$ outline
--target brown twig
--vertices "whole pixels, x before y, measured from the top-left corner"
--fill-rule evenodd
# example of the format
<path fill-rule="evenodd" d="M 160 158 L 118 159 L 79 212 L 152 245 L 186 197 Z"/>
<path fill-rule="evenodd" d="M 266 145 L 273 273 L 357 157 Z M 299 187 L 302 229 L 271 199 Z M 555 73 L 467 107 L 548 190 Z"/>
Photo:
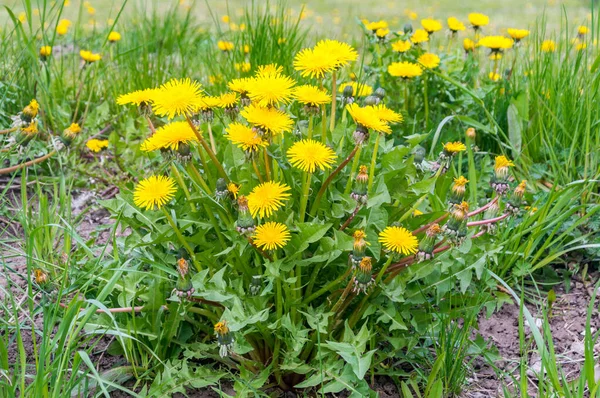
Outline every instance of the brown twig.
<path fill-rule="evenodd" d="M 345 230 L 356 216 L 359 211 L 361 207 L 360 203 L 357 203 L 356 207 L 353 212 L 346 221 L 339 229 L 341 231 Z"/>
<path fill-rule="evenodd" d="M 42 162 L 53 156 L 58 151 L 54 150 L 49 153 L 43 156 L 30 161 L 19 164 L 11 167 L 0 169 L 0 175 L 9 173 L 20 170 L 20 169 L 28 167 Z"/>

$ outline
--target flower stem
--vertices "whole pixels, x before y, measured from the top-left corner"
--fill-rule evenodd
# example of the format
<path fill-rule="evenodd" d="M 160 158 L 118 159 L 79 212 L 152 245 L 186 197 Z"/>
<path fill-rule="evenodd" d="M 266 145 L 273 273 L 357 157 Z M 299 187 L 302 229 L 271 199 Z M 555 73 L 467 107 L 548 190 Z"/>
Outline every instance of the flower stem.
<path fill-rule="evenodd" d="M 202 271 L 202 267 L 196 259 L 195 254 L 192 249 L 187 242 L 171 216 L 167 211 L 165 207 L 160 208 L 163 212 L 169 223 L 173 229 L 180 242 L 188 252 L 192 261 L 198 272 Z"/>
<path fill-rule="evenodd" d="M 327 114 L 325 105 L 321 105 L 322 121 L 321 119 L 322 128 L 321 139 L 323 144 L 326 145 L 327 143 Z"/>
<path fill-rule="evenodd" d="M 282 288 L 281 277 L 277 276 L 276 279 L 276 295 L 275 299 L 276 303 L 276 319 L 281 319 L 283 315 L 283 301 Z M 276 338 L 274 350 L 272 359 L 273 369 L 278 383 L 280 382 L 281 376 L 278 362 L 281 344 L 281 338 Z"/>
<path fill-rule="evenodd" d="M 378 285 L 381 280 L 387 269 L 390 265 L 393 259 L 393 257 L 394 256 L 390 255 L 387 260 L 386 262 L 380 271 L 375 281 L 375 285 Z"/>
<path fill-rule="evenodd" d="M 312 173 L 307 172 L 303 178 L 303 182 L 302 195 L 299 210 L 298 216 L 299 218 L 299 222 L 304 222 L 309 193 Z"/>
<path fill-rule="evenodd" d="M 187 114 L 186 119 L 199 141 L 217 168 L 218 172 L 227 182 L 231 182 L 230 181 L 223 167 L 220 162 L 216 157 L 214 152 L 210 148 L 206 141 L 201 135 L 196 128 L 191 120 Z"/>
<path fill-rule="evenodd" d="M 0 135 L 5 134 L 7 134 L 15 131 L 19 128 L 16 127 L 12 127 L 14 128 L 4 129 L 6 130 L 0 130 Z"/>
<path fill-rule="evenodd" d="M 331 108 L 330 125 L 330 129 L 329 129 L 333 136 L 333 132 L 335 128 L 336 114 L 336 107 L 337 97 L 336 92 L 337 84 L 336 75 L 336 71 L 335 69 L 332 73 L 332 99 Z"/>
<path fill-rule="evenodd" d="M 216 153 L 217 152 L 214 137 L 212 131 L 212 127 L 210 122 L 207 123 L 207 128 L 211 145 L 211 150 L 212 148 L 213 153 Z"/>
<path fill-rule="evenodd" d="M 310 114 L 309 116 L 308 127 L 307 135 L 307 139 L 312 139 L 313 134 L 314 122 L 314 115 Z"/>
<path fill-rule="evenodd" d="M 359 148 L 355 157 L 354 158 L 351 169 L 351 172 L 347 181 L 346 186 L 344 191 L 344 195 L 348 195 L 350 192 L 352 187 L 352 183 L 354 179 L 356 171 L 357 170 L 360 159 L 362 148 Z"/>
<path fill-rule="evenodd" d="M 355 217 L 359 211 L 361 207 L 360 203 L 357 203 L 355 210 L 353 212 L 346 221 L 339 229 L 341 231 L 345 230 L 349 225 Z"/>
<path fill-rule="evenodd" d="M 369 195 L 373 184 L 376 164 L 378 150 L 381 136 L 381 132 L 376 134 L 377 135 L 373 150 L 370 167 L 369 173 L 368 186 L 368 193 Z"/>
<path fill-rule="evenodd" d="M 204 179 L 198 170 L 193 163 L 189 162 L 188 164 L 188 168 L 190 172 L 197 181 L 206 192 L 204 192 L 208 195 L 209 195 L 211 191 Z"/>
<path fill-rule="evenodd" d="M 484 225 L 490 224 L 501 221 L 502 220 L 510 216 L 509 212 L 495 218 L 482 220 L 470 222 L 467 223 L 467 227 L 479 226 Z"/>
<path fill-rule="evenodd" d="M 258 179 L 260 183 L 263 183 L 263 179 L 261 174 L 258 168 L 258 166 L 255 159 L 253 159 L 252 162 L 253 167 Z"/>
<path fill-rule="evenodd" d="M 148 124 L 148 126 L 152 134 L 150 135 L 154 135 L 156 132 L 156 130 L 151 119 L 149 115 L 148 116 L 146 113 L 145 118 Z"/>
<path fill-rule="evenodd" d="M 325 293 L 331 290 L 347 277 L 348 277 L 351 272 L 351 268 L 349 268 L 345 273 L 341 275 L 336 279 L 320 289 L 316 293 L 311 294 L 313 285 L 316 280 L 316 276 L 318 273 L 313 271 L 313 276 L 310 281 L 306 294 L 310 296 L 303 301 L 302 305 L 306 305 L 315 299 L 319 297 Z"/>
<path fill-rule="evenodd" d="M 271 182 L 271 178 L 270 165 L 269 166 L 270 160 L 266 148 L 263 148 L 263 155 L 266 173 L 267 180 Z"/>
<path fill-rule="evenodd" d="M 196 207 L 192 201 L 191 200 L 191 196 L 189 191 L 177 167 L 172 163 L 170 163 L 170 166 L 171 170 L 175 177 L 179 185 L 183 191 L 186 198 L 193 212 L 197 211 Z"/>
<path fill-rule="evenodd" d="M 27 162 L 22 163 L 6 168 L 4 168 L 0 169 L 0 175 L 7 174 L 42 162 L 46 160 L 56 154 L 57 152 L 58 151 L 54 150 L 49 153 L 45 155 Z"/>
<path fill-rule="evenodd" d="M 428 92 L 428 86 L 427 81 L 428 83 L 427 73 L 424 73 L 423 77 L 423 81 L 424 107 L 425 129 L 426 132 L 428 128 L 429 117 L 429 113 Z"/>
<path fill-rule="evenodd" d="M 311 208 L 310 215 L 314 216 L 316 213 L 322 197 L 327 188 L 333 179 L 353 158 L 360 147 L 357 144 L 348 156 L 329 176 L 324 182 L 318 192 L 314 202 Z"/>

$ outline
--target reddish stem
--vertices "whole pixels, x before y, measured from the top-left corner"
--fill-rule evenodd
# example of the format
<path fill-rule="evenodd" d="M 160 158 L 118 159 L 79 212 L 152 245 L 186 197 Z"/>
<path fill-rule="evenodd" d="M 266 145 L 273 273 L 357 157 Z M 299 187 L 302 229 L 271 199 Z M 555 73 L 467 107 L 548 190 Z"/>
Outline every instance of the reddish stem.
<path fill-rule="evenodd" d="M 506 218 L 511 214 L 507 213 L 506 213 L 501 216 L 495 218 L 482 220 L 470 222 L 467 223 L 467 227 L 470 227 L 484 225 L 494 223 L 502 220 Z"/>
<path fill-rule="evenodd" d="M 472 217 L 486 210 L 494 204 L 499 200 L 499 197 L 497 196 L 491 201 L 487 204 L 478 209 L 475 210 L 467 214 L 467 217 Z"/>
<path fill-rule="evenodd" d="M 357 204 L 355 209 L 353 212 L 346 221 L 339 229 L 341 231 L 342 231 L 348 227 L 348 226 L 352 221 L 360 210 L 361 206 L 360 204 Z"/>
<path fill-rule="evenodd" d="M 424 231 L 428 229 L 431 225 L 436 224 L 442 221 L 447 218 L 449 214 L 447 213 L 445 214 L 433 221 L 425 225 L 420 227 L 412 232 L 413 235 L 415 235 Z"/>

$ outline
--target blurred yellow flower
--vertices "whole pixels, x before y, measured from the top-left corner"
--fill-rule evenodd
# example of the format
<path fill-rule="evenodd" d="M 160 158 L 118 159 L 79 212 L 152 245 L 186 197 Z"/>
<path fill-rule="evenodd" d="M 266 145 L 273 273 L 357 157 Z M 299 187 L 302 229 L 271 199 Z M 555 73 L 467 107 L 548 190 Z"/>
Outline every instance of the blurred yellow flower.
<path fill-rule="evenodd" d="M 225 52 L 230 51 L 234 49 L 234 45 L 232 42 L 228 41 L 223 41 L 221 40 L 217 42 L 217 45 L 220 50 Z"/>
<path fill-rule="evenodd" d="M 502 51 L 506 49 L 510 49 L 513 45 L 513 40 L 509 38 L 502 36 L 486 36 L 479 40 L 478 45 L 489 48 L 493 52 L 497 52 Z"/>
<path fill-rule="evenodd" d="M 402 53 L 407 51 L 411 48 L 412 44 L 409 40 L 400 40 L 393 43 L 392 42 L 392 47 L 393 51 L 399 52 Z"/>
<path fill-rule="evenodd" d="M 366 20 L 362 20 L 368 30 L 375 32 L 379 29 L 384 29 L 388 28 L 388 24 L 386 21 L 382 20 L 374 22 L 370 22 Z"/>
<path fill-rule="evenodd" d="M 418 59 L 418 63 L 424 67 L 430 69 L 436 68 L 440 63 L 440 58 L 436 54 L 430 53 L 423 53 Z"/>
<path fill-rule="evenodd" d="M 510 28 L 506 30 L 511 38 L 512 38 L 517 42 L 518 42 L 529 35 L 531 31 L 524 29 L 518 29 Z"/>
<path fill-rule="evenodd" d="M 556 49 L 556 43 L 552 40 L 544 40 L 541 45 L 541 50 L 544 52 L 554 52 Z"/>
<path fill-rule="evenodd" d="M 465 30 L 465 25 L 461 22 L 455 17 L 449 17 L 447 20 L 448 27 L 451 32 L 454 33 Z"/>
<path fill-rule="evenodd" d="M 428 41 L 429 40 L 429 36 L 428 32 L 423 29 L 416 29 L 411 36 L 410 39 L 412 43 L 417 44 L 423 43 Z"/>
<path fill-rule="evenodd" d="M 404 61 L 402 62 L 397 62 L 391 63 L 388 67 L 388 73 L 395 77 L 400 77 L 404 79 L 408 79 L 416 77 L 421 76 L 423 71 L 419 64 Z"/>
<path fill-rule="evenodd" d="M 187 121 L 178 121 L 166 124 L 158 128 L 154 134 L 148 138 L 141 144 L 140 149 L 145 152 L 148 152 L 160 149 L 166 149 L 177 150 L 180 145 L 189 145 L 190 143 L 199 141 L 197 137 Z"/>
<path fill-rule="evenodd" d="M 102 57 L 101 55 L 96 53 L 92 53 L 91 51 L 85 50 L 80 50 L 80 55 L 83 60 L 88 63 L 92 63 L 100 60 Z"/>
<path fill-rule="evenodd" d="M 328 54 L 335 60 L 336 66 L 339 68 L 345 66 L 349 63 L 355 61 L 358 57 L 358 53 L 353 47 L 346 43 L 335 40 L 325 39 L 327 40 L 322 40 L 317 43 L 314 48 L 315 52 L 324 53 Z"/>
<path fill-rule="evenodd" d="M 339 93 L 343 93 L 345 87 L 350 86 L 352 87 L 353 92 L 352 96 L 357 97 L 365 97 L 371 95 L 373 92 L 373 88 L 366 84 L 359 83 L 352 81 L 353 82 L 344 83 L 340 84 L 338 91 Z"/>
<path fill-rule="evenodd" d="M 102 149 L 107 148 L 109 143 L 108 140 L 91 139 L 86 142 L 86 147 L 91 151 L 97 153 L 101 151 Z"/>
<path fill-rule="evenodd" d="M 149 105 L 152 101 L 158 90 L 156 89 L 146 89 L 142 90 L 138 90 L 130 93 L 124 94 L 119 96 L 116 101 L 118 105 L 134 104 L 138 106 L 143 105 Z"/>
<path fill-rule="evenodd" d="M 121 40 L 121 34 L 115 31 L 111 31 L 108 36 L 108 41 L 112 43 L 116 42 Z"/>
<path fill-rule="evenodd" d="M 468 38 L 465 38 L 463 41 L 463 47 L 466 52 L 470 52 L 474 51 L 475 47 L 476 46 L 474 41 Z"/>
<path fill-rule="evenodd" d="M 376 109 L 372 106 L 360 107 L 357 103 L 347 104 L 346 109 L 357 125 L 369 130 L 390 134 L 391 130 L 388 124 L 381 120 Z"/>
<path fill-rule="evenodd" d="M 439 31 L 442 29 L 442 24 L 437 20 L 429 18 L 421 20 L 421 24 L 425 31 L 429 34 Z"/>
<path fill-rule="evenodd" d="M 41 57 L 48 57 L 51 55 L 52 51 L 52 47 L 50 46 L 42 46 L 40 49 L 39 53 Z"/>
<path fill-rule="evenodd" d="M 480 28 L 489 24 L 489 18 L 487 15 L 480 13 L 471 13 L 468 15 L 468 19 L 474 29 L 476 30 Z"/>

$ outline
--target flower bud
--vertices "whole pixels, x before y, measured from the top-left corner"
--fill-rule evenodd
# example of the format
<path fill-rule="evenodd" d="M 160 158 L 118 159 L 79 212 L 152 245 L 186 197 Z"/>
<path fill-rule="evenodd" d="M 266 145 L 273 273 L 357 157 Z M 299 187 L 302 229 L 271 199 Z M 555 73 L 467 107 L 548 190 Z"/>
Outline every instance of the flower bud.
<path fill-rule="evenodd" d="M 439 224 L 435 223 L 430 226 L 427 230 L 425 236 L 419 243 L 418 251 L 417 256 L 418 261 L 422 261 L 432 259 L 434 256 L 434 251 L 436 240 L 437 235 L 439 235 L 441 231 Z"/>
<path fill-rule="evenodd" d="M 354 240 L 353 249 L 352 253 L 350 255 L 351 265 L 353 269 L 357 267 L 361 262 L 364 257 L 366 251 L 367 243 L 365 240 L 367 234 L 362 230 L 356 230 L 353 235 Z"/>
<path fill-rule="evenodd" d="M 215 194 L 217 200 L 221 200 L 229 196 L 229 191 L 228 189 L 226 180 L 223 178 L 219 178 L 216 183 Z"/>
<path fill-rule="evenodd" d="M 362 145 L 366 142 L 368 141 L 369 135 L 368 128 L 367 130 L 364 126 L 358 125 L 357 125 L 355 130 L 353 134 L 353 138 L 356 145 Z"/>
<path fill-rule="evenodd" d="M 373 283 L 372 270 L 372 261 L 371 257 L 363 257 L 359 265 L 355 276 L 354 277 L 354 292 L 361 292 L 366 293 L 369 288 Z"/>
<path fill-rule="evenodd" d="M 403 28 L 404 35 L 405 34 L 409 34 L 413 32 L 413 27 L 411 23 L 406 23 Z"/>
<path fill-rule="evenodd" d="M 179 274 L 178 278 L 174 292 L 177 296 L 181 298 L 186 297 L 189 299 L 193 294 L 195 290 L 193 287 L 189 273 L 189 262 L 184 258 L 182 257 L 177 260 L 177 270 Z"/>
<path fill-rule="evenodd" d="M 72 142 L 75 137 L 82 131 L 81 127 L 76 123 L 72 123 L 69 127 L 64 130 L 63 131 L 61 137 L 62 142 L 67 146 L 69 146 Z"/>
<path fill-rule="evenodd" d="M 28 126 L 21 128 L 16 131 L 18 131 L 16 141 L 18 143 L 22 146 L 26 146 L 32 139 L 38 135 L 38 124 L 37 120 L 32 120 Z"/>
<path fill-rule="evenodd" d="M 353 188 L 351 193 L 351 197 L 358 203 L 356 204 L 364 205 L 367 203 L 368 197 L 368 181 L 369 177 L 366 166 L 361 165 L 359 169 L 359 173 L 357 174 Z"/>
<path fill-rule="evenodd" d="M 260 291 L 262 287 L 262 281 L 260 276 L 256 275 L 254 275 L 251 280 L 249 289 L 251 294 L 251 295 L 256 296 Z"/>
<path fill-rule="evenodd" d="M 506 209 L 514 214 L 518 213 L 523 203 L 523 197 L 526 190 L 526 180 L 523 180 L 515 189 L 511 195 L 510 199 L 506 203 Z"/>
<path fill-rule="evenodd" d="M 250 236 L 256 229 L 254 220 L 249 210 L 248 206 L 248 202 L 246 196 L 240 195 L 237 200 L 238 204 L 238 218 L 236 222 L 236 229 L 239 233 L 243 235 Z"/>
<path fill-rule="evenodd" d="M 464 239 L 466 235 L 466 224 L 469 208 L 468 203 L 463 201 L 462 203 L 453 205 L 453 209 L 450 214 L 450 218 L 448 222 L 444 225 L 443 230 L 446 235 L 450 240 L 451 244 L 457 245 L 461 244 Z"/>
<path fill-rule="evenodd" d="M 497 156 L 495 159 L 494 171 L 494 175 L 490 183 L 493 189 L 501 196 L 507 192 L 509 188 L 509 167 L 515 166 L 513 165 L 515 164 L 504 156 Z"/>
<path fill-rule="evenodd" d="M 419 145 L 416 145 L 412 152 L 414 157 L 414 163 L 417 164 L 421 164 L 425 158 L 426 154 L 426 152 L 425 148 Z"/>
<path fill-rule="evenodd" d="M 467 139 L 474 140 L 476 139 L 476 130 L 472 127 L 471 127 L 467 129 L 465 134 Z"/>
<path fill-rule="evenodd" d="M 225 320 L 223 320 L 214 325 L 214 330 L 217 337 L 217 343 L 219 347 L 219 356 L 223 357 L 227 356 L 229 351 L 232 351 L 234 342 L 234 338 L 232 333 L 230 331 Z"/>
<path fill-rule="evenodd" d="M 385 88 L 384 90 L 381 86 L 374 91 L 374 95 L 380 100 L 384 100 L 383 99 L 385 96 Z"/>
<path fill-rule="evenodd" d="M 346 85 L 343 90 L 343 97 L 345 98 L 349 98 L 353 97 L 353 87 L 350 85 Z"/>
<path fill-rule="evenodd" d="M 463 176 L 454 179 L 454 183 L 451 189 L 451 193 L 448 199 L 451 208 L 453 208 L 453 205 L 462 203 L 465 195 L 466 189 L 466 185 L 469 181 Z"/>
<path fill-rule="evenodd" d="M 373 95 L 369 95 L 371 96 L 366 97 L 365 101 L 365 105 L 369 106 L 373 106 L 378 104 L 379 102 L 379 98 Z"/>

